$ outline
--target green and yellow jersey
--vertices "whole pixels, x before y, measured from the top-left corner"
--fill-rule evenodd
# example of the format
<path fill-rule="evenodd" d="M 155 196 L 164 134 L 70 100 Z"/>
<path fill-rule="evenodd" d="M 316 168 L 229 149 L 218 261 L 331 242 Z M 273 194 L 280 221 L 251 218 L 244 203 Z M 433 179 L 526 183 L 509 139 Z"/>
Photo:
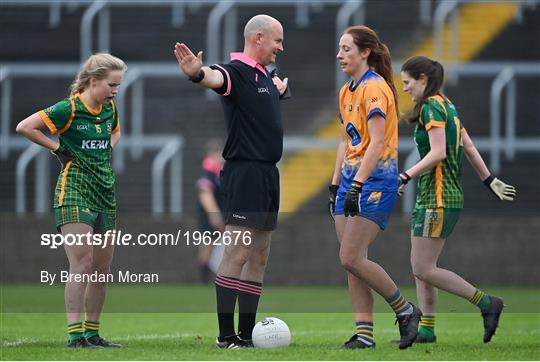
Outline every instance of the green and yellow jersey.
<path fill-rule="evenodd" d="M 95 110 L 86 105 L 79 93 L 69 98 L 64 99 L 52 106 L 37 112 L 52 134 L 56 134 L 59 138 L 61 144 L 75 155 L 77 159 L 76 163 L 68 162 L 60 174 L 55 189 L 54 208 L 77 205 L 97 212 L 114 213 L 116 209 L 115 188 L 115 177 L 111 165 L 111 135 L 120 130 L 117 112 L 114 102 L 101 105 L 99 109 Z"/>
<path fill-rule="evenodd" d="M 421 158 L 425 157 L 430 150 L 428 131 L 433 127 L 445 128 L 446 138 L 446 158 L 440 162 L 432 169 L 426 171 L 419 176 L 416 204 L 416 208 L 424 209 L 443 208 L 463 208 L 463 192 L 460 180 L 461 166 L 463 153 L 462 132 L 465 132 L 454 105 L 446 98 L 437 95 L 428 98 L 421 108 L 419 120 L 415 129 L 414 138 Z"/>

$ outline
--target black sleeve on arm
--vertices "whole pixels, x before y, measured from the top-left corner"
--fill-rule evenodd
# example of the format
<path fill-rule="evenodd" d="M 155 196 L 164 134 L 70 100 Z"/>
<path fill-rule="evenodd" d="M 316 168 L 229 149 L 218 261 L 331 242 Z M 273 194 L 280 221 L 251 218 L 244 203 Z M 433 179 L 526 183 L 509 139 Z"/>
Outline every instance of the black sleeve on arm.
<path fill-rule="evenodd" d="M 219 94 L 223 96 L 229 96 L 232 90 L 231 67 L 227 64 L 215 64 L 209 67 L 211 68 L 211 69 L 219 71 L 223 76 L 224 81 L 222 86 L 218 88 L 213 88 L 212 90 Z"/>

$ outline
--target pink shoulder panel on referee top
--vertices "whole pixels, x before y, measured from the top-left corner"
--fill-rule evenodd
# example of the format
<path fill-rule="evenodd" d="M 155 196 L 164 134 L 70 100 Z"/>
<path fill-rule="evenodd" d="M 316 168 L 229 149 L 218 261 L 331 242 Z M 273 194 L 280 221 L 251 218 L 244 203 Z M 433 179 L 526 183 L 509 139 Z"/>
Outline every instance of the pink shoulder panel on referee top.
<path fill-rule="evenodd" d="M 230 53 L 230 57 L 231 61 L 234 60 L 238 60 L 252 67 L 260 70 L 263 74 L 267 75 L 267 73 L 263 66 L 253 59 L 241 52 L 233 52 L 235 53 Z"/>

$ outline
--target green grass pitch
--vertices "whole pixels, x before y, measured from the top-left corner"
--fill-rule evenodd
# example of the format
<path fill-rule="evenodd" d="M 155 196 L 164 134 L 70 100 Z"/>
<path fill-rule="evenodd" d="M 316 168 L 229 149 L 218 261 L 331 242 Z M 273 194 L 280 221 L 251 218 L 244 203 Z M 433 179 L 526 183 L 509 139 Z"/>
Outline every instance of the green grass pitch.
<path fill-rule="evenodd" d="M 345 350 L 340 347 L 353 333 L 354 326 L 346 289 L 341 287 L 267 287 L 264 292 L 258 317 L 275 316 L 287 322 L 293 334 L 290 348 L 273 350 L 250 349 L 246 350 L 219 350 L 214 347 L 217 325 L 213 311 L 214 293 L 212 286 L 190 285 L 160 285 L 151 287 L 135 286 L 128 287 L 111 285 L 102 321 L 101 335 L 125 346 L 121 349 L 73 350 L 65 348 L 65 316 L 61 309 L 63 292 L 61 287 L 4 284 L 1 288 L 1 360 L 8 360 L 540 360 L 540 291 L 536 288 L 484 288 L 489 292 L 503 296 L 507 306 L 502 316 L 499 328 L 491 343 L 482 343 L 482 319 L 474 306 L 454 296 L 440 292 L 440 311 L 437 315 L 436 328 L 438 343 L 434 345 L 416 345 L 402 352 L 390 340 L 399 337 L 393 315 L 382 299 L 376 296 L 375 334 L 376 350 Z M 404 288 L 404 295 L 414 301 L 414 288 Z"/>

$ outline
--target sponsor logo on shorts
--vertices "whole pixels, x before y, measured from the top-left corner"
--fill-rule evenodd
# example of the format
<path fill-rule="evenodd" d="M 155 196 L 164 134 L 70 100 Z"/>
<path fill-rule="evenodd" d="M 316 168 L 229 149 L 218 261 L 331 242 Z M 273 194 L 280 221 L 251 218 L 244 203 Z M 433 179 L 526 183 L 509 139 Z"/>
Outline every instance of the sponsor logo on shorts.
<path fill-rule="evenodd" d="M 232 214 L 232 217 L 239 219 L 246 220 L 247 218 L 245 216 L 236 214 Z"/>
<path fill-rule="evenodd" d="M 381 198 L 381 192 L 372 192 L 369 197 L 367 201 L 369 203 L 379 203 Z"/>

